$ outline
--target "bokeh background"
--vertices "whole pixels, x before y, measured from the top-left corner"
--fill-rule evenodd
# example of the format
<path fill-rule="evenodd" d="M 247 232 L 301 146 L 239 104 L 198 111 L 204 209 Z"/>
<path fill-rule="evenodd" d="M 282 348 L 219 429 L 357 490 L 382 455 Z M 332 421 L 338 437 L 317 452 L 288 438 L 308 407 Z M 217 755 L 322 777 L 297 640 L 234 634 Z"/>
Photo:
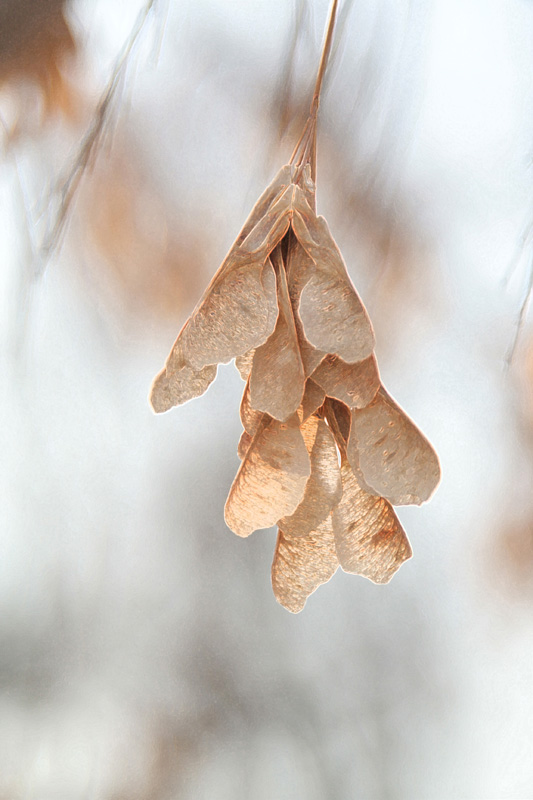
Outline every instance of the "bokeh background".
<path fill-rule="evenodd" d="M 148 390 L 184 320 L 222 260 L 256 198 L 290 153 L 306 115 L 328 10 L 327 0 L 153 0 L 147 4 L 117 0 L 4 0 L 0 6 L 0 518 L 0 799 L 5 800 L 430 800 L 533 798 L 533 324 L 523 305 L 532 279 L 533 235 L 533 3 L 521 0 L 343 0 L 321 108 L 318 165 L 318 210 L 327 218 L 377 330 L 377 353 L 384 383 L 436 446 L 444 480 L 429 505 L 398 510 L 415 554 L 385 588 L 340 572 L 295 617 L 276 604 L 269 583 L 275 531 L 239 540 L 223 524 L 223 504 L 238 464 L 240 377 L 232 364 L 223 368 L 205 396 L 157 418 L 148 407 Z"/>

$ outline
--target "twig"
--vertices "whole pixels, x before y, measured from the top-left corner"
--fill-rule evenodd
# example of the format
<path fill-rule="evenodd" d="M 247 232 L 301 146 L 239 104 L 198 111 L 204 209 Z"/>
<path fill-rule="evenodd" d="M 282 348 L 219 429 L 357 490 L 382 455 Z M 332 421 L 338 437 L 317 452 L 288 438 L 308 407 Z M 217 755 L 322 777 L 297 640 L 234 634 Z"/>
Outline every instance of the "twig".
<path fill-rule="evenodd" d="M 302 168 L 306 163 L 310 163 L 312 180 L 316 180 L 316 128 L 321 89 L 331 48 L 338 4 L 338 0 L 332 0 L 324 44 L 322 50 L 313 96 L 310 109 L 310 114 L 303 131 L 290 159 L 290 163 Z"/>
<path fill-rule="evenodd" d="M 526 293 L 522 302 L 517 320 L 514 339 L 508 352 L 505 361 L 507 369 L 511 367 L 513 360 L 525 322 L 530 301 L 533 294 L 533 256 L 532 254 L 530 265 L 529 275 Z"/>
<path fill-rule="evenodd" d="M 59 181 L 51 194 L 60 196 L 59 208 L 54 220 L 39 249 L 34 274 L 35 278 L 42 274 L 49 260 L 60 244 L 71 205 L 83 175 L 102 136 L 110 107 L 127 67 L 130 56 L 148 19 L 158 0 L 149 0 L 139 14 L 128 39 L 124 45 L 95 111 L 93 121 L 82 141 L 81 145 L 72 165 L 66 176 Z"/>

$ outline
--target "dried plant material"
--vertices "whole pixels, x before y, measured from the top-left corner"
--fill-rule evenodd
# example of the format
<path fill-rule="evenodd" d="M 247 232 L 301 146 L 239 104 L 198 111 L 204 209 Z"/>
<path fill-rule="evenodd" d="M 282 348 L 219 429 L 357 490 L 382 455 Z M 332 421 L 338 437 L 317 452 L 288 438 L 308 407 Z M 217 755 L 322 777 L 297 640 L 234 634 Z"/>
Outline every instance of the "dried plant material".
<path fill-rule="evenodd" d="M 225 363 L 236 356 L 264 342 L 273 331 L 277 316 L 277 307 L 274 272 L 270 263 L 262 264 L 248 263 L 237 266 L 232 266 L 209 291 L 195 313 L 191 317 L 182 332 L 181 343 L 188 360 L 194 368 L 199 369 L 208 364 Z"/>
<path fill-rule="evenodd" d="M 152 386 L 151 397 L 152 407 L 156 413 L 162 413 L 176 405 L 184 403 L 203 394 L 215 378 L 217 371 L 217 365 L 210 365 L 198 370 L 194 370 L 183 357 L 181 345 L 174 347 L 165 368 L 156 378 Z"/>
<path fill-rule="evenodd" d="M 337 356 L 327 355 L 313 373 L 313 378 L 324 390 L 329 397 L 336 398 L 352 408 L 362 408 L 368 405 L 374 398 L 380 386 L 379 374 L 375 357 L 371 355 L 362 361 L 350 365 Z"/>
<path fill-rule="evenodd" d="M 69 59 L 76 55 L 76 43 L 67 19 L 66 0 L 4 0 L 0 5 L 0 89 L 6 84 L 16 90 L 21 82 L 31 82 L 39 88 L 43 103 L 43 120 L 55 112 L 59 112 L 68 118 L 75 119 L 80 103 L 77 92 L 65 77 L 65 69 Z"/>
<path fill-rule="evenodd" d="M 246 385 L 241 401 L 240 410 L 240 416 L 243 427 L 247 433 L 251 436 L 255 434 L 265 414 L 252 408 L 250 401 L 250 379 L 248 379 Z"/>
<path fill-rule="evenodd" d="M 177 388 L 180 378 L 176 373 L 176 364 L 182 371 L 187 365 L 195 376 L 206 366 L 230 360 L 263 343 L 273 331 L 278 316 L 275 273 L 268 256 L 289 223 L 285 219 L 290 210 L 292 195 L 286 191 L 285 179 L 290 173 L 290 167 L 280 171 L 256 204 L 230 252 L 210 284 L 202 299 L 178 336 L 163 370 L 156 378 L 151 391 L 151 402 L 154 410 L 161 408 L 167 409 L 184 401 L 179 398 L 188 394 L 177 390 L 170 406 L 169 386 Z M 165 395 L 164 400 L 158 396 L 160 387 L 164 387 Z M 269 236 L 274 236 L 274 244 L 270 248 L 269 241 Z"/>
<path fill-rule="evenodd" d="M 331 427 L 337 443 L 340 453 L 346 453 L 346 448 L 349 438 L 351 423 L 351 413 L 349 408 L 342 402 L 333 398 L 327 398 L 325 406 L 326 412 L 326 416 Z"/>
<path fill-rule="evenodd" d="M 333 511 L 332 515 L 337 555 L 341 566 L 345 572 L 357 574 L 367 578 L 376 583 L 387 583 L 405 560 L 409 559 L 412 554 L 411 546 L 390 504 L 382 498 L 369 494 L 362 489 L 348 461 L 344 460 L 341 469 L 343 489 L 342 499 Z"/>
<path fill-rule="evenodd" d="M 288 186 L 292 183 L 292 170 L 290 165 L 283 165 L 274 178 L 264 191 L 256 202 L 252 210 L 235 241 L 234 246 L 239 245 L 246 239 L 249 234 L 262 219 L 269 209 L 284 192 Z"/>
<path fill-rule="evenodd" d="M 327 582 L 333 576 L 339 565 L 335 547 L 331 516 L 328 516 L 314 532 L 304 536 L 293 537 L 280 529 L 272 567 L 272 584 L 275 597 L 280 604 L 293 613 L 297 613 L 302 610 L 308 597 L 322 584 Z"/>
<path fill-rule="evenodd" d="M 332 576 L 337 567 L 385 584 L 412 552 L 408 541 L 390 503 L 419 502 L 429 496 L 439 479 L 438 461 L 429 444 L 380 386 L 372 326 L 325 220 L 315 213 L 316 121 L 320 91 L 338 2 L 334 0 L 309 118 L 288 166 L 283 168 L 259 200 L 221 268 L 178 337 L 163 373 L 156 380 L 152 397 L 154 408 L 163 410 L 206 389 L 217 364 L 233 358 L 246 384 L 239 410 L 244 429 L 237 448 L 241 463 L 225 504 L 225 522 L 240 537 L 278 523 L 279 533 L 272 569 L 272 583 L 276 599 L 293 613 L 302 609 L 310 593 Z"/>
<path fill-rule="evenodd" d="M 255 530 L 270 527 L 282 517 L 293 513 L 302 499 L 311 470 L 309 456 L 296 419 L 286 424 L 272 419 L 265 427 L 260 426 L 249 446 L 229 493 L 225 508 L 225 519 L 228 526 L 239 536 L 247 536 Z"/>
<path fill-rule="evenodd" d="M 245 429 L 241 435 L 238 445 L 237 450 L 238 456 L 240 459 L 242 461 L 246 455 L 253 438 Z"/>
<path fill-rule="evenodd" d="M 242 380 L 247 381 L 251 371 L 255 350 L 251 349 L 245 353 L 235 358 L 235 365 L 241 376 Z"/>
<path fill-rule="evenodd" d="M 289 291 L 300 351 L 306 377 L 310 376 L 325 356 L 326 352 L 316 349 L 306 338 L 302 322 L 298 312 L 301 292 L 314 269 L 314 264 L 293 234 L 289 238 L 286 257 Z"/>
<path fill-rule="evenodd" d="M 352 410 L 352 423 L 347 455 L 363 486 L 370 492 L 384 497 L 395 505 L 420 504 L 431 496 L 440 480 L 440 467 L 437 455 L 428 441 L 400 407 L 392 399 L 382 386 L 372 402 L 365 409 Z"/>
<path fill-rule="evenodd" d="M 300 243 L 314 262 L 316 268 L 300 294 L 299 314 L 307 340 L 318 349 L 337 355 L 350 364 L 367 358 L 372 352 L 375 342 L 373 329 L 365 309 L 350 280 L 343 259 L 324 219 L 317 217 L 309 207 L 304 219 L 298 212 L 294 214 L 292 222 L 293 229 Z"/>
<path fill-rule="evenodd" d="M 308 379 L 306 382 L 304 394 L 301 406 L 298 410 L 298 415 L 302 424 L 323 405 L 325 398 L 325 391 L 316 383 L 312 379 Z"/>
<path fill-rule="evenodd" d="M 332 509 L 340 501 L 342 493 L 341 477 L 335 441 L 332 434 L 324 421 L 312 415 L 300 428 L 305 444 L 310 456 L 311 472 L 301 503 L 292 515 L 279 520 L 278 524 L 285 534 L 293 536 L 304 536 L 313 531 L 328 517 Z"/>
<path fill-rule="evenodd" d="M 275 266 L 279 315 L 274 331 L 267 341 L 255 350 L 250 378 L 250 400 L 253 408 L 260 410 L 282 421 L 288 419 L 299 407 L 303 396 L 305 385 L 305 377 L 288 289 L 286 272 L 279 245 L 272 255 L 272 261 Z"/>

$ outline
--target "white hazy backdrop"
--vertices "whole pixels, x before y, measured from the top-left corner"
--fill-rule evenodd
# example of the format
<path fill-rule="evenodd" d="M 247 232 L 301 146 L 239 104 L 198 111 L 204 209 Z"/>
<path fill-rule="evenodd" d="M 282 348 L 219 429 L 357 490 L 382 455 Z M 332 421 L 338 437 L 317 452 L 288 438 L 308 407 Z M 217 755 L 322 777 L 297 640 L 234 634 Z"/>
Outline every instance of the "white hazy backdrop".
<path fill-rule="evenodd" d="M 327 219 L 376 328 L 377 353 L 384 383 L 433 443 L 441 459 L 443 480 L 434 498 L 423 507 L 398 510 L 415 554 L 387 587 L 338 572 L 295 617 L 276 604 L 269 585 L 275 530 L 238 540 L 223 523 L 223 505 L 238 464 L 239 405 L 243 384 L 233 365 L 223 367 L 205 396 L 159 417 L 148 407 L 148 390 L 184 320 L 222 260 L 256 198 L 291 152 L 310 98 L 328 7 L 326 0 L 171 0 L 154 4 L 126 64 L 90 164 L 80 180 L 58 245 L 46 259 L 40 247 L 57 211 L 57 194 L 94 119 L 95 108 L 143 4 L 81 0 L 64 8 L 77 48 L 67 70 L 80 107 L 73 116 L 53 112 L 45 120 L 36 87 L 13 79 L 0 87 L 4 147 L 0 163 L 0 799 L 5 800 L 435 800 L 533 798 L 533 327 L 527 316 L 510 370 L 505 363 L 527 286 L 533 245 L 526 233 L 533 216 L 533 4 L 524 0 L 355 0 L 342 4 L 320 115 L 317 208 Z"/>

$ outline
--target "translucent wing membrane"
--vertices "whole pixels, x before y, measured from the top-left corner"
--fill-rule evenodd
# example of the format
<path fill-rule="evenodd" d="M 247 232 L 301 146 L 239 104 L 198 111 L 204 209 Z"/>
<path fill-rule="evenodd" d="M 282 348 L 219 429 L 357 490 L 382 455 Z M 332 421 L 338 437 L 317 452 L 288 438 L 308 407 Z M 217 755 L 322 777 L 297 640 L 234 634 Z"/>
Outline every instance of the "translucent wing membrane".
<path fill-rule="evenodd" d="M 306 382 L 304 395 L 302 400 L 302 404 L 298 412 L 299 417 L 301 422 L 305 422 L 311 414 L 315 413 L 323 404 L 325 399 L 325 391 L 316 383 L 312 379 L 308 379 Z"/>
<path fill-rule="evenodd" d="M 311 471 L 301 503 L 292 515 L 279 520 L 279 526 L 285 533 L 294 536 L 303 536 L 316 529 L 329 515 L 332 509 L 339 502 L 342 492 L 341 479 L 337 451 L 333 436 L 324 421 L 315 416 L 311 416 L 301 427 L 302 435 L 310 457 Z"/>
<path fill-rule="evenodd" d="M 243 427 L 248 434 L 252 436 L 254 435 L 263 417 L 263 413 L 252 408 L 250 400 L 250 379 L 248 379 L 242 398 L 240 408 L 240 416 Z"/>
<path fill-rule="evenodd" d="M 382 387 L 372 402 L 365 408 L 352 411 L 351 430 L 348 446 L 348 458 L 359 476 L 360 483 L 372 493 L 383 496 L 395 505 L 420 504 L 431 496 L 440 480 L 440 465 L 432 446 L 405 413 Z"/>
<path fill-rule="evenodd" d="M 250 373 L 253 361 L 254 353 L 254 348 L 245 353 L 236 357 L 235 360 L 235 365 L 241 376 L 244 381 L 247 381 Z"/>
<path fill-rule="evenodd" d="M 282 517 L 293 513 L 302 499 L 311 470 L 309 455 L 297 422 L 284 423 L 271 419 L 265 426 L 261 425 L 251 441 L 232 486 L 226 503 L 225 512 L 226 523 L 237 535 L 246 536 L 256 530 L 272 526 Z"/>
<path fill-rule="evenodd" d="M 272 568 L 272 584 L 275 597 L 280 604 L 293 613 L 297 613 L 302 610 L 309 595 L 332 577 L 339 565 L 335 547 L 331 516 L 328 516 L 315 531 L 304 536 L 294 537 L 279 529 L 277 543 Z"/>
<path fill-rule="evenodd" d="M 343 491 L 342 499 L 333 512 L 332 516 L 337 556 L 343 571 L 360 575 L 376 583 L 387 583 L 405 560 L 411 557 L 412 551 L 408 540 L 390 504 L 382 498 L 369 494 L 362 489 L 349 463 L 345 460 L 341 468 Z"/>
<path fill-rule="evenodd" d="M 360 361 L 368 357 L 373 351 L 375 340 L 372 326 L 365 309 L 351 282 L 341 255 L 324 219 L 316 216 L 309 207 L 304 217 L 300 214 L 301 204 L 298 211 L 293 214 L 292 227 L 300 243 L 314 263 L 315 268 L 300 294 L 299 314 L 307 340 L 318 349 L 337 355 L 348 363 Z"/>
<path fill-rule="evenodd" d="M 151 391 L 151 401 L 154 411 L 158 413 L 164 412 L 176 405 L 182 404 L 203 394 L 215 378 L 217 371 L 217 365 L 210 365 L 196 371 L 184 358 L 182 353 L 181 344 L 177 344 L 172 351 L 165 368 L 155 379 Z"/>
<path fill-rule="evenodd" d="M 250 378 L 250 399 L 253 407 L 263 411 L 282 421 L 288 419 L 299 406 L 304 392 L 305 378 L 292 308 L 289 296 L 285 267 L 279 245 L 271 256 L 275 266 L 279 312 L 275 330 L 266 342 L 255 350 Z"/>
<path fill-rule="evenodd" d="M 287 181 L 290 177 L 290 168 L 284 168 L 278 174 L 253 209 L 241 233 L 205 293 L 202 299 L 178 336 L 164 369 L 156 378 L 151 391 L 151 402 L 155 411 L 163 411 L 194 397 L 206 390 L 210 382 L 202 369 L 227 361 L 263 343 L 273 331 L 278 315 L 275 274 L 268 258 L 269 254 L 283 236 L 289 224 L 293 191 L 287 191 Z"/>
<path fill-rule="evenodd" d="M 328 396 L 339 400 L 350 407 L 361 408 L 366 406 L 373 400 L 380 386 L 379 374 L 375 357 L 372 355 L 361 361 L 350 365 L 337 356 L 327 355 L 312 374 L 313 380 L 320 385 Z"/>

